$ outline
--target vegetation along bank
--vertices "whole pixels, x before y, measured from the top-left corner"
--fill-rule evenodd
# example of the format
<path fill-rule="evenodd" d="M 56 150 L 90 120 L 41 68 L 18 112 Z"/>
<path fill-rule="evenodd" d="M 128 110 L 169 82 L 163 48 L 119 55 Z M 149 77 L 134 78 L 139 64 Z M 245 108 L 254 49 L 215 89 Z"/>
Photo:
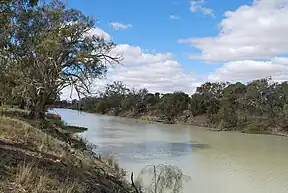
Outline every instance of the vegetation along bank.
<path fill-rule="evenodd" d="M 184 92 L 164 93 L 151 93 L 145 88 L 137 90 L 128 88 L 124 83 L 119 81 L 107 85 L 105 90 L 94 97 L 90 97 L 84 98 L 78 101 L 74 99 L 72 102 L 64 101 L 57 101 L 54 106 L 56 107 L 78 109 L 93 113 L 99 113 L 133 118 L 137 118 L 171 124 L 175 123 L 188 124 L 213 128 L 221 130 L 237 130 L 248 133 L 257 133 L 287 135 L 288 129 L 288 82 L 284 82 L 280 83 L 274 82 L 269 78 L 265 78 L 252 81 L 246 84 L 238 82 L 236 83 L 207 82 L 198 87 L 195 93 L 190 96 Z"/>

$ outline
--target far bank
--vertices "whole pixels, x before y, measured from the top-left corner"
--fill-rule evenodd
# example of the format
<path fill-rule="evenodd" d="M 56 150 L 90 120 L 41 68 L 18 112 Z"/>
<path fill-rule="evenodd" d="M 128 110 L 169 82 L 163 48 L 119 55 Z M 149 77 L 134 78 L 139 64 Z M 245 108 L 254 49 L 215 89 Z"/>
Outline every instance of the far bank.
<path fill-rule="evenodd" d="M 138 120 L 142 120 L 147 121 L 151 123 L 170 124 L 191 125 L 191 126 L 204 127 L 209 129 L 209 130 L 218 132 L 223 131 L 234 131 L 249 134 L 265 134 L 269 135 L 288 136 L 288 132 L 279 127 L 273 127 L 269 126 L 268 121 L 264 119 L 255 120 L 251 118 L 249 124 L 244 122 L 242 127 L 227 127 L 224 122 L 213 122 L 209 117 L 204 115 L 200 116 L 195 116 L 188 110 L 184 111 L 177 116 L 172 119 L 167 119 L 164 115 L 160 113 L 155 110 L 141 113 L 137 113 L 134 111 L 126 111 L 115 113 L 115 111 L 111 110 L 106 113 L 102 113 L 84 110 L 85 109 L 73 108 L 69 108 L 69 109 L 81 111 L 89 113 L 105 115 L 120 117 L 128 118 Z"/>
<path fill-rule="evenodd" d="M 271 82 L 271 79 L 259 79 L 244 84 L 239 82 L 235 83 L 207 82 L 196 88 L 196 91 L 191 95 L 183 92 L 159 93 L 160 92 L 152 93 L 145 88 L 137 90 L 133 88 L 129 88 L 123 83 L 118 81 L 107 85 L 105 89 L 96 96 L 84 97 L 79 100 L 65 101 L 67 100 L 58 101 L 53 105 L 57 107 L 79 109 L 88 112 L 135 118 L 139 118 L 169 124 L 179 123 L 214 128 L 218 130 L 240 131 L 247 133 L 276 134 L 282 135 L 288 133 L 288 82 Z"/>

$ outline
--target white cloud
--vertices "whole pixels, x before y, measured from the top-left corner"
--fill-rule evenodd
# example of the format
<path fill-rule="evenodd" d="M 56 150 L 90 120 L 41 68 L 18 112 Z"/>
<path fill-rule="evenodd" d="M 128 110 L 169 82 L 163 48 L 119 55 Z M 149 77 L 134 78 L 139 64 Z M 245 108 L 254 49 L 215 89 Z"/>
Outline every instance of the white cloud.
<path fill-rule="evenodd" d="M 232 61 L 224 64 L 224 65 L 208 76 L 208 80 L 213 81 L 247 81 L 255 79 L 271 77 L 275 80 L 281 81 L 288 80 L 288 58 L 282 57 L 277 57 L 270 60 L 264 61 L 245 60 L 241 61 Z"/>
<path fill-rule="evenodd" d="M 288 40 L 287 36 L 288 32 L 288 0 L 254 0 L 253 4 L 240 6 L 237 10 L 225 12 L 224 17 L 220 24 L 220 31 L 218 36 L 210 37 L 182 39 L 177 41 L 181 43 L 187 43 L 201 51 L 201 55 L 193 55 L 190 57 L 194 59 L 196 58 L 208 61 L 221 61 L 244 60 L 254 60 L 265 59 L 267 60 L 272 57 L 288 54 Z M 198 9 L 193 9 L 192 5 L 192 11 Z"/>
<path fill-rule="evenodd" d="M 216 36 L 199 38 L 179 39 L 178 43 L 187 43 L 201 51 L 201 55 L 189 55 L 193 59 L 201 59 L 207 62 L 224 62 L 223 66 L 217 69 L 212 73 L 207 76 L 207 80 L 212 81 L 247 81 L 260 78 L 271 77 L 275 80 L 281 81 L 288 80 L 288 41 L 287 37 L 288 31 L 288 0 L 256 0 L 250 5 L 243 5 L 233 11 L 228 11 L 224 13 L 224 18 L 220 23 L 220 33 Z"/>
<path fill-rule="evenodd" d="M 101 37 L 105 40 L 109 41 L 111 40 L 111 36 L 107 33 L 101 29 L 97 27 L 96 28 L 92 28 L 88 31 L 86 33 L 84 36 L 97 36 Z"/>
<path fill-rule="evenodd" d="M 179 20 L 181 18 L 179 16 L 173 15 L 169 15 L 169 18 L 172 20 Z"/>
<path fill-rule="evenodd" d="M 122 30 L 130 28 L 132 28 L 132 25 L 130 24 L 124 24 L 117 22 L 111 22 L 110 24 L 113 29 L 118 30 Z"/>
<path fill-rule="evenodd" d="M 122 62 L 123 64 L 128 65 L 138 65 L 150 63 L 155 63 L 171 59 L 172 58 L 172 54 L 170 53 L 156 53 L 154 50 L 154 53 L 145 51 L 138 46 L 131 46 L 127 44 L 119 44 L 121 45 L 117 45 L 114 51 L 115 52 L 122 54 L 124 60 Z"/>
<path fill-rule="evenodd" d="M 124 60 L 122 61 L 123 65 L 115 65 L 115 67 L 110 69 L 106 80 L 96 81 L 96 86 L 101 87 L 107 83 L 117 80 L 121 80 L 129 86 L 139 88 L 147 87 L 151 92 L 169 92 L 177 90 L 181 90 L 190 93 L 205 80 L 214 81 L 248 81 L 254 79 L 272 76 L 273 79 L 279 81 L 288 80 L 288 38 L 286 37 L 288 33 L 288 0 L 256 0 L 250 5 L 244 5 L 233 11 L 225 11 L 224 18 L 219 24 L 220 30 L 217 36 L 198 38 L 181 39 L 177 41 L 183 43 L 187 43 L 201 51 L 200 55 L 194 55 L 190 57 L 194 59 L 197 58 L 209 62 L 224 62 L 223 66 L 202 78 L 193 74 L 185 73 L 182 69 L 182 65 L 174 59 L 172 53 L 162 53 L 154 51 L 148 51 L 144 50 L 140 47 L 123 44 L 118 45 L 114 51 L 122 53 Z M 202 0 L 198 1 L 191 1 L 190 11 L 195 12 L 200 12 L 213 15 L 213 10 L 209 11 L 209 9 L 204 7 L 205 1 Z M 100 29 L 95 29 L 92 34 L 101 34 L 107 39 L 111 39 L 110 35 Z"/>
<path fill-rule="evenodd" d="M 157 63 L 153 63 L 142 65 L 130 67 L 124 66 L 117 68 L 111 73 L 109 74 L 108 79 L 111 82 L 115 80 L 119 80 L 124 82 L 126 84 L 131 87 L 140 88 L 146 88 L 152 92 L 163 92 L 184 91 L 190 93 L 194 91 L 196 85 L 198 85 L 197 81 L 196 76 L 190 75 L 191 74 L 186 74 L 182 71 L 181 66 L 177 61 L 169 60 L 163 61 Z"/>
<path fill-rule="evenodd" d="M 86 31 L 83 35 L 83 37 L 90 37 L 94 36 L 98 37 L 97 36 L 102 38 L 107 41 L 111 41 L 111 36 L 107 33 L 101 29 L 97 27 L 92 27 L 90 30 Z M 75 22 L 70 21 L 72 22 L 68 22 L 64 24 L 63 24 L 61 28 L 64 28 L 66 26 L 70 26 L 77 25 L 78 23 L 78 21 L 73 21 Z M 69 41 L 72 39 L 70 37 L 66 39 Z"/>
<path fill-rule="evenodd" d="M 146 87 L 150 92 L 166 92 L 183 91 L 191 94 L 200 83 L 196 75 L 183 72 L 181 64 L 177 61 L 173 59 L 173 55 L 170 53 L 163 53 L 154 51 L 149 51 L 145 50 L 138 46 L 133 46 L 126 44 L 118 44 L 112 52 L 112 55 L 119 53 L 123 56 L 123 61 L 120 62 L 123 64 L 116 64 L 108 70 L 107 76 L 105 80 L 95 80 L 94 86 L 92 90 L 95 92 L 101 90 L 107 83 L 111 83 L 114 81 L 123 81 L 123 83 L 130 87 L 133 87 L 138 89 Z M 68 88 L 63 91 L 62 99 L 70 99 L 70 88 Z M 72 98 L 78 98 L 74 90 L 72 93 Z"/>
<path fill-rule="evenodd" d="M 117 45 L 116 49 L 123 55 L 124 60 L 122 65 L 117 65 L 112 69 L 110 71 L 107 76 L 107 82 L 111 82 L 119 80 L 122 81 L 130 87 L 141 88 L 146 87 L 149 91 L 154 92 L 162 92 L 185 91 L 191 93 L 199 83 L 195 75 L 184 73 L 182 70 L 182 65 L 175 60 L 174 61 L 171 53 L 165 53 L 149 52 L 145 51 L 139 47 L 133 46 L 127 44 Z"/>
<path fill-rule="evenodd" d="M 215 12 L 211 9 L 204 6 L 206 2 L 205 0 L 193 0 L 191 1 L 190 2 L 190 11 L 193 13 L 200 12 L 205 15 L 208 15 L 214 17 L 214 13 L 212 12 Z"/>

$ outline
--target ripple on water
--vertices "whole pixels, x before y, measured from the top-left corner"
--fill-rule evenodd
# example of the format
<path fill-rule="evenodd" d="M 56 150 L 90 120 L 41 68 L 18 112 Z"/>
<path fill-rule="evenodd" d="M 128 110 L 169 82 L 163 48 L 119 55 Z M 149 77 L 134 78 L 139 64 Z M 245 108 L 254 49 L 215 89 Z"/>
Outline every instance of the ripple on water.
<path fill-rule="evenodd" d="M 153 159 L 164 158 L 178 157 L 190 154 L 191 151 L 195 151 L 198 149 L 204 149 L 209 148 L 209 144 L 192 143 L 164 142 L 151 142 L 147 143 L 126 143 L 120 144 L 104 143 L 98 147 L 97 151 L 101 153 L 104 156 L 112 155 L 116 155 L 123 161 L 144 161 Z"/>

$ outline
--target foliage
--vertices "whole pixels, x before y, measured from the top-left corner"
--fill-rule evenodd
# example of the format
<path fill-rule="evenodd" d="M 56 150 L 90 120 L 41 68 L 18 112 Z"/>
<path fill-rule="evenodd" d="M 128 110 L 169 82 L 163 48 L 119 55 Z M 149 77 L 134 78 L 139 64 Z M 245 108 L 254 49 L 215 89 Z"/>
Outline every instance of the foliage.
<path fill-rule="evenodd" d="M 188 176 L 184 175 L 180 169 L 178 167 L 170 165 L 164 165 L 161 164 L 157 165 L 149 165 L 142 169 L 135 182 L 135 188 L 139 191 L 137 192 L 150 193 L 163 193 L 168 191 L 172 193 L 178 193 L 182 190 L 184 182 L 185 182 L 190 179 Z M 132 175 L 131 179 L 134 185 L 133 179 Z M 147 184 L 147 179 L 149 179 L 149 181 Z"/>
<path fill-rule="evenodd" d="M 238 83 L 228 85 L 223 91 L 223 97 L 221 101 L 221 106 L 219 110 L 219 118 L 225 122 L 225 126 L 228 127 L 235 127 L 240 126 L 241 121 L 238 120 L 237 111 L 238 110 L 242 108 L 241 103 L 241 97 L 245 95 L 247 89 L 245 85 L 241 83 L 237 82 Z"/>
<path fill-rule="evenodd" d="M 63 89 L 67 87 L 75 89 L 80 97 L 90 93 L 90 86 L 95 78 L 101 78 L 106 72 L 107 64 L 120 61 L 118 55 L 112 56 L 111 51 L 114 47 L 113 43 L 90 33 L 94 26 L 94 21 L 77 10 L 71 9 L 67 9 L 61 1 L 57 0 L 51 2 L 47 4 L 43 3 L 33 6 L 26 4 L 19 0 L 16 0 L 9 3 L 4 4 L 7 10 L 12 10 L 10 19 L 6 21 L 8 28 L 1 28 L 1 35 L 4 34 L 1 43 L 1 62 L 0 66 L 1 72 L 6 75 L 1 77 L 0 84 L 4 91 L 0 96 L 0 99 L 7 98 L 11 95 L 24 100 L 28 107 L 31 111 L 31 115 L 36 118 L 43 118 L 47 105 L 53 104 Z"/>
<path fill-rule="evenodd" d="M 164 94 L 161 99 L 161 101 L 158 105 L 158 107 L 165 117 L 169 122 L 173 122 L 175 117 L 185 110 L 187 110 L 188 109 L 189 97 L 188 95 L 182 92 L 176 92 L 172 93 Z"/>
<path fill-rule="evenodd" d="M 252 128 L 258 127 L 258 132 L 269 133 L 272 128 L 276 128 L 288 132 L 288 82 L 277 83 L 268 78 L 251 81 L 245 84 L 239 82 L 233 83 L 214 83 L 208 82 L 203 84 L 197 88 L 195 93 L 189 97 L 189 95 L 182 92 L 178 92 L 162 94 L 158 93 L 153 94 L 144 89 L 137 90 L 129 88 L 121 82 L 117 82 L 107 85 L 106 89 L 96 97 L 85 98 L 78 102 L 81 106 L 81 110 L 102 113 L 111 113 L 115 115 L 124 115 L 128 112 L 132 112 L 135 116 L 146 115 L 158 116 L 160 120 L 165 123 L 174 123 L 183 115 L 190 117 L 205 116 L 208 122 L 205 126 L 209 125 L 216 126 L 227 129 L 239 129 Z"/>
<path fill-rule="evenodd" d="M 107 106 L 111 108 L 115 114 L 116 115 L 120 112 L 121 108 L 121 101 L 124 100 L 125 96 L 128 94 L 128 90 L 125 86 L 121 81 L 116 81 L 111 84 L 108 84 L 105 89 L 104 93 L 101 94 L 103 99 L 107 102 Z"/>
<path fill-rule="evenodd" d="M 62 129 L 66 129 L 65 130 L 70 132 L 73 133 L 80 133 L 88 130 L 89 129 L 85 127 L 75 126 L 70 126 L 68 125 L 66 126 Z"/>
<path fill-rule="evenodd" d="M 51 113 L 46 113 L 46 115 L 45 116 L 48 121 L 56 126 L 61 128 L 65 130 L 66 131 L 73 133 L 78 133 L 83 132 L 88 130 L 88 128 L 77 126 L 66 125 L 62 119 L 60 115 Z"/>
<path fill-rule="evenodd" d="M 196 115 L 206 114 L 211 117 L 213 117 L 211 115 L 217 114 L 220 108 L 220 102 L 223 96 L 223 89 L 226 87 L 227 83 L 215 83 L 207 82 L 198 87 L 197 88 L 195 93 L 192 97 L 191 105 L 193 114 Z"/>

